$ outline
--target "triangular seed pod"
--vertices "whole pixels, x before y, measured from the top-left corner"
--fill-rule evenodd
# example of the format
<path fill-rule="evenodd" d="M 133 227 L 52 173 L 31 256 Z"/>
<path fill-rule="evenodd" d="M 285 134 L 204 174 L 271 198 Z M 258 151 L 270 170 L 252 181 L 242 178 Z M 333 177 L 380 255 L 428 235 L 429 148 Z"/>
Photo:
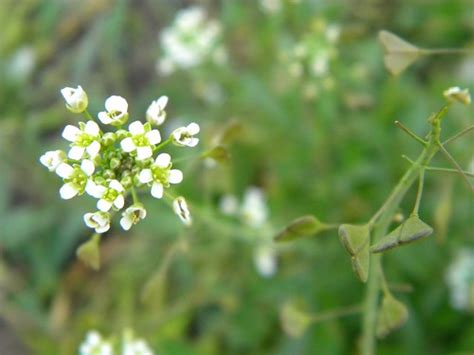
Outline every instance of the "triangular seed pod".
<path fill-rule="evenodd" d="M 311 215 L 307 215 L 298 218 L 294 220 L 275 236 L 275 241 L 280 242 L 284 242 L 293 240 L 317 234 L 327 229 L 328 228 L 315 217 Z"/>
<path fill-rule="evenodd" d="M 407 321 L 409 313 L 405 305 L 399 301 L 395 299 L 392 295 L 386 295 L 383 299 L 382 304 L 379 310 L 376 328 L 377 337 L 381 338 L 385 337 L 392 332 L 398 329 Z"/>
<path fill-rule="evenodd" d="M 342 243 L 349 254 L 353 256 L 357 254 L 369 241 L 370 237 L 370 231 L 368 225 L 361 225 L 342 224 L 339 228 L 339 235 Z"/>
<path fill-rule="evenodd" d="M 394 34 L 387 31 L 379 31 L 379 39 L 384 49 L 385 53 L 384 60 L 386 68 L 394 75 L 398 75 L 410 65 L 418 59 L 423 53 L 421 49 L 402 39 Z"/>

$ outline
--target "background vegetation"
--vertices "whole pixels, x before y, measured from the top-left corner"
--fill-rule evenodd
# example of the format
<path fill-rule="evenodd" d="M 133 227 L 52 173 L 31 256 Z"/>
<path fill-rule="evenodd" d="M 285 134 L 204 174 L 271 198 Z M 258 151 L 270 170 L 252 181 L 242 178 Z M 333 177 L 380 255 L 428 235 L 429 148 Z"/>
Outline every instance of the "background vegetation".
<path fill-rule="evenodd" d="M 311 212 L 328 222 L 362 222 L 372 215 L 408 165 L 400 155 L 417 156 L 420 147 L 392 125 L 397 118 L 422 135 L 427 129 L 426 118 L 443 104 L 442 90 L 455 85 L 474 88 L 473 56 L 439 56 L 423 58 L 398 77 L 391 77 L 383 66 L 383 54 L 376 37 L 379 30 L 388 29 L 424 47 L 465 47 L 474 45 L 474 9 L 470 0 L 434 1 L 282 1 L 282 11 L 268 12 L 255 1 L 158 1 L 94 0 L 80 1 L 4 0 L 0 2 L 0 250 L 0 316 L 34 354 L 73 354 L 89 328 L 99 330 L 108 336 L 130 326 L 161 354 L 346 354 L 354 352 L 360 327 L 358 315 L 311 325 L 299 339 L 283 332 L 279 315 L 285 302 L 297 300 L 311 314 L 359 303 L 364 295 L 363 285 L 353 276 L 349 260 L 335 232 L 277 247 L 278 269 L 274 277 L 264 278 L 255 270 L 253 257 L 256 246 L 294 218 Z M 212 140 L 230 125 L 240 130 L 227 145 L 232 159 L 212 169 L 196 159 L 179 164 L 185 173 L 185 182 L 176 190 L 188 198 L 195 221 L 193 228 L 185 229 L 166 204 L 147 198 L 149 217 L 126 234 L 117 225 L 102 239 L 102 268 L 96 273 L 75 259 L 75 249 L 91 235 L 81 217 L 93 204 L 87 198 L 65 202 L 58 197 L 60 182 L 37 162 L 43 151 L 68 146 L 59 136 L 63 126 L 78 119 L 65 110 L 59 91 L 62 87 L 82 85 L 89 95 L 91 113 L 99 112 L 106 98 L 114 93 L 128 98 L 131 116 L 142 119 L 149 103 L 161 95 L 169 95 L 168 122 L 184 117 L 201 124 L 201 152 L 212 145 Z M 433 238 L 392 252 L 384 259 L 387 277 L 404 291 L 396 294 L 410 309 L 410 319 L 403 328 L 379 343 L 379 354 L 442 354 L 474 351 L 474 322 L 468 312 L 452 309 L 444 273 L 460 248 L 473 248 L 473 200 L 460 179 L 449 175 L 429 174 L 420 216 L 436 228 Z M 225 65 L 208 64 L 164 77 L 154 69 L 160 55 L 159 32 L 171 24 L 178 9 L 198 3 L 221 22 L 228 59 Z M 282 59 L 287 44 L 315 31 L 322 24 L 337 24 L 341 31 L 326 77 L 290 79 Z M 230 193 L 241 199 L 247 186 L 259 186 L 266 192 L 270 221 L 261 229 L 251 229 L 238 219 L 224 216 L 218 207 L 221 197 Z M 451 111 L 445 125 L 447 135 L 472 123 L 472 108 L 455 107 Z M 472 139 L 467 138 L 453 145 L 451 151 L 466 169 L 473 156 Z M 403 204 L 403 213 L 410 212 L 415 192 Z"/>

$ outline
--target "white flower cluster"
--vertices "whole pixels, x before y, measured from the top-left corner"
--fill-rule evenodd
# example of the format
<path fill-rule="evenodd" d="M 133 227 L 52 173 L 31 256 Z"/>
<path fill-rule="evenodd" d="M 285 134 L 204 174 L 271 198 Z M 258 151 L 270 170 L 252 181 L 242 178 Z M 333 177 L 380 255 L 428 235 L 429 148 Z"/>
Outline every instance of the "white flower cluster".
<path fill-rule="evenodd" d="M 450 290 L 450 298 L 452 306 L 457 309 L 462 310 L 474 311 L 474 249 L 462 249 L 458 254 L 455 259 L 449 267 L 446 274 L 446 281 Z"/>
<path fill-rule="evenodd" d="M 93 330 L 88 332 L 85 339 L 79 348 L 79 355 L 112 355 L 116 354 L 127 355 L 153 355 L 154 353 L 145 340 L 136 338 L 135 339 L 131 331 L 125 331 L 122 336 L 121 347 L 120 351 L 116 352 L 114 350 L 113 342 L 105 339 L 102 336 L 99 332 Z"/>
<path fill-rule="evenodd" d="M 116 128 L 114 132 L 103 132 L 99 126 L 86 111 L 88 100 L 85 92 L 79 85 L 78 89 L 66 88 L 61 91 L 66 102 L 66 106 L 71 112 L 78 113 L 86 112 L 89 119 L 85 122 L 79 122 L 77 126 L 67 124 L 62 133 L 63 138 L 70 142 L 70 148 L 67 153 L 61 150 L 49 151 L 40 157 L 40 162 L 63 179 L 64 183 L 59 192 L 62 199 L 69 199 L 85 193 L 97 199 L 97 211 L 84 214 L 84 222 L 89 227 L 95 229 L 96 233 L 103 233 L 109 230 L 112 214 L 124 208 L 128 194 L 133 196 L 133 203 L 123 210 L 120 224 L 124 230 L 128 230 L 135 224 L 146 217 L 146 211 L 143 205 L 138 201 L 135 189 L 148 187 L 152 196 L 158 199 L 163 198 L 164 190 L 172 184 L 178 184 L 184 179 L 181 171 L 173 168 L 172 157 L 167 153 L 159 151 L 169 143 L 184 147 L 195 147 L 200 140 L 195 136 L 200 130 L 199 125 L 195 123 L 175 129 L 166 140 L 162 141 L 161 135 L 158 129 L 151 127 L 162 125 L 166 116 L 165 108 L 168 100 L 164 95 L 150 105 L 146 114 L 148 123 L 143 124 L 140 120 L 130 123 L 127 130 L 120 128 L 128 119 L 128 102 L 120 96 L 110 96 L 105 103 L 105 111 L 98 113 L 98 120 L 105 125 L 110 125 Z M 184 198 L 180 197 L 174 202 L 180 209 L 174 208 L 181 220 L 188 226 L 192 221 Z"/>
<path fill-rule="evenodd" d="M 331 88 L 334 84 L 330 76 L 330 70 L 331 62 L 336 58 L 338 53 L 336 45 L 339 39 L 340 33 L 340 27 L 336 24 L 327 24 L 324 20 L 320 19 L 314 22 L 311 31 L 306 34 L 298 41 L 285 48 L 281 56 L 285 69 L 293 80 L 304 80 L 305 94 L 306 98 L 312 98 L 316 96 L 321 89 L 326 90 Z M 317 80 L 318 84 L 314 81 Z"/>
<path fill-rule="evenodd" d="M 257 229 L 262 229 L 268 219 L 269 214 L 264 191 L 257 187 L 251 186 L 245 191 L 243 200 L 240 206 L 237 197 L 233 195 L 227 195 L 222 198 L 220 202 L 220 209 L 223 214 L 230 216 L 237 216 L 249 227 Z M 275 249 L 268 240 L 261 240 L 258 244 L 254 252 L 254 264 L 259 274 L 265 277 L 271 277 L 277 272 L 277 254 Z"/>
<path fill-rule="evenodd" d="M 170 27 L 164 29 L 160 35 L 161 50 L 161 57 L 157 63 L 157 69 L 160 74 L 164 75 L 168 75 L 180 69 L 189 69 L 193 67 L 198 66 L 207 61 L 217 64 L 223 64 L 226 60 L 226 53 L 221 42 L 222 30 L 220 23 L 216 20 L 208 19 L 205 10 L 199 6 L 192 6 L 178 12 L 173 23 Z"/>

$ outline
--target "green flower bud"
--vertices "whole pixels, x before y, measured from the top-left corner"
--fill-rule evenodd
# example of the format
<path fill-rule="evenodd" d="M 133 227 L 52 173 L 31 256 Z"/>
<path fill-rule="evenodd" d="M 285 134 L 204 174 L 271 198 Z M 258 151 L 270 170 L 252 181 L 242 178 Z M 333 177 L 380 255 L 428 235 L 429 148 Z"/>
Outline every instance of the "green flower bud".
<path fill-rule="evenodd" d="M 106 146 L 112 145 L 116 140 L 117 139 L 117 135 L 115 133 L 111 132 L 106 132 L 102 137 L 102 144 Z"/>
<path fill-rule="evenodd" d="M 120 182 L 126 189 L 131 187 L 133 184 L 133 180 L 131 176 L 132 175 L 127 175 L 122 178 Z"/>
<path fill-rule="evenodd" d="M 120 129 L 116 131 L 116 136 L 117 140 L 121 140 L 129 136 L 129 135 L 128 131 L 127 131 L 123 129 Z"/>
<path fill-rule="evenodd" d="M 108 169 L 106 169 L 103 173 L 103 177 L 107 179 L 115 179 L 115 174 L 112 170 Z"/>
<path fill-rule="evenodd" d="M 121 160 L 116 158 L 112 158 L 110 161 L 110 168 L 114 170 L 121 166 Z"/>

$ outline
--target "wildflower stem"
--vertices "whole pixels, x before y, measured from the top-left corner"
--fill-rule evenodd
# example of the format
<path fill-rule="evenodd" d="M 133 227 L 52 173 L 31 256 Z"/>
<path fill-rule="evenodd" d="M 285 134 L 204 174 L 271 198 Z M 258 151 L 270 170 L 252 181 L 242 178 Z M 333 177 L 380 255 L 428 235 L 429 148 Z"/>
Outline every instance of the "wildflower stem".
<path fill-rule="evenodd" d="M 85 116 L 88 120 L 94 120 L 92 116 L 87 109 L 83 112 Z"/>
<path fill-rule="evenodd" d="M 421 200 L 423 190 L 424 180 L 424 174 L 425 168 L 423 167 L 420 168 L 419 177 L 419 181 L 416 199 L 414 207 L 412 213 L 412 215 L 418 215 L 419 208 Z"/>
<path fill-rule="evenodd" d="M 135 204 L 139 203 L 138 197 L 134 186 L 132 184 L 131 188 L 131 192 L 134 205 Z"/>
<path fill-rule="evenodd" d="M 171 143 L 172 139 L 172 137 L 169 137 L 169 138 L 157 145 L 154 149 L 155 152 L 158 151 L 170 143 Z"/>
<path fill-rule="evenodd" d="M 474 187 L 473 186 L 470 182 L 468 178 L 462 169 L 456 161 L 451 155 L 444 147 L 441 143 L 438 143 L 438 146 L 441 151 L 444 155 L 447 160 L 453 165 L 457 172 L 461 175 L 471 191 L 474 191 Z"/>
<path fill-rule="evenodd" d="M 401 129 L 411 137 L 424 146 L 428 145 L 427 144 L 427 141 L 426 141 L 417 135 L 399 121 L 398 120 L 394 122 L 397 127 Z"/>
<path fill-rule="evenodd" d="M 346 307 L 327 311 L 312 315 L 310 318 L 312 323 L 316 323 L 334 319 L 346 316 L 355 315 L 353 314 L 361 313 L 362 309 L 362 305 L 354 305 Z"/>
<path fill-rule="evenodd" d="M 464 129 L 446 140 L 442 143 L 443 146 L 456 140 L 457 139 L 473 130 L 474 130 L 474 125 L 473 125 Z"/>
<path fill-rule="evenodd" d="M 428 171 L 441 172 L 454 173 L 459 174 L 459 171 L 456 169 L 445 168 L 439 167 L 434 167 L 428 166 L 424 169 Z M 464 170 L 462 171 L 466 176 L 470 177 L 474 177 L 474 173 L 465 171 Z"/>
<path fill-rule="evenodd" d="M 424 54 L 432 55 L 453 54 L 465 54 L 474 53 L 474 48 L 440 48 L 438 49 L 425 49 L 423 50 Z"/>

